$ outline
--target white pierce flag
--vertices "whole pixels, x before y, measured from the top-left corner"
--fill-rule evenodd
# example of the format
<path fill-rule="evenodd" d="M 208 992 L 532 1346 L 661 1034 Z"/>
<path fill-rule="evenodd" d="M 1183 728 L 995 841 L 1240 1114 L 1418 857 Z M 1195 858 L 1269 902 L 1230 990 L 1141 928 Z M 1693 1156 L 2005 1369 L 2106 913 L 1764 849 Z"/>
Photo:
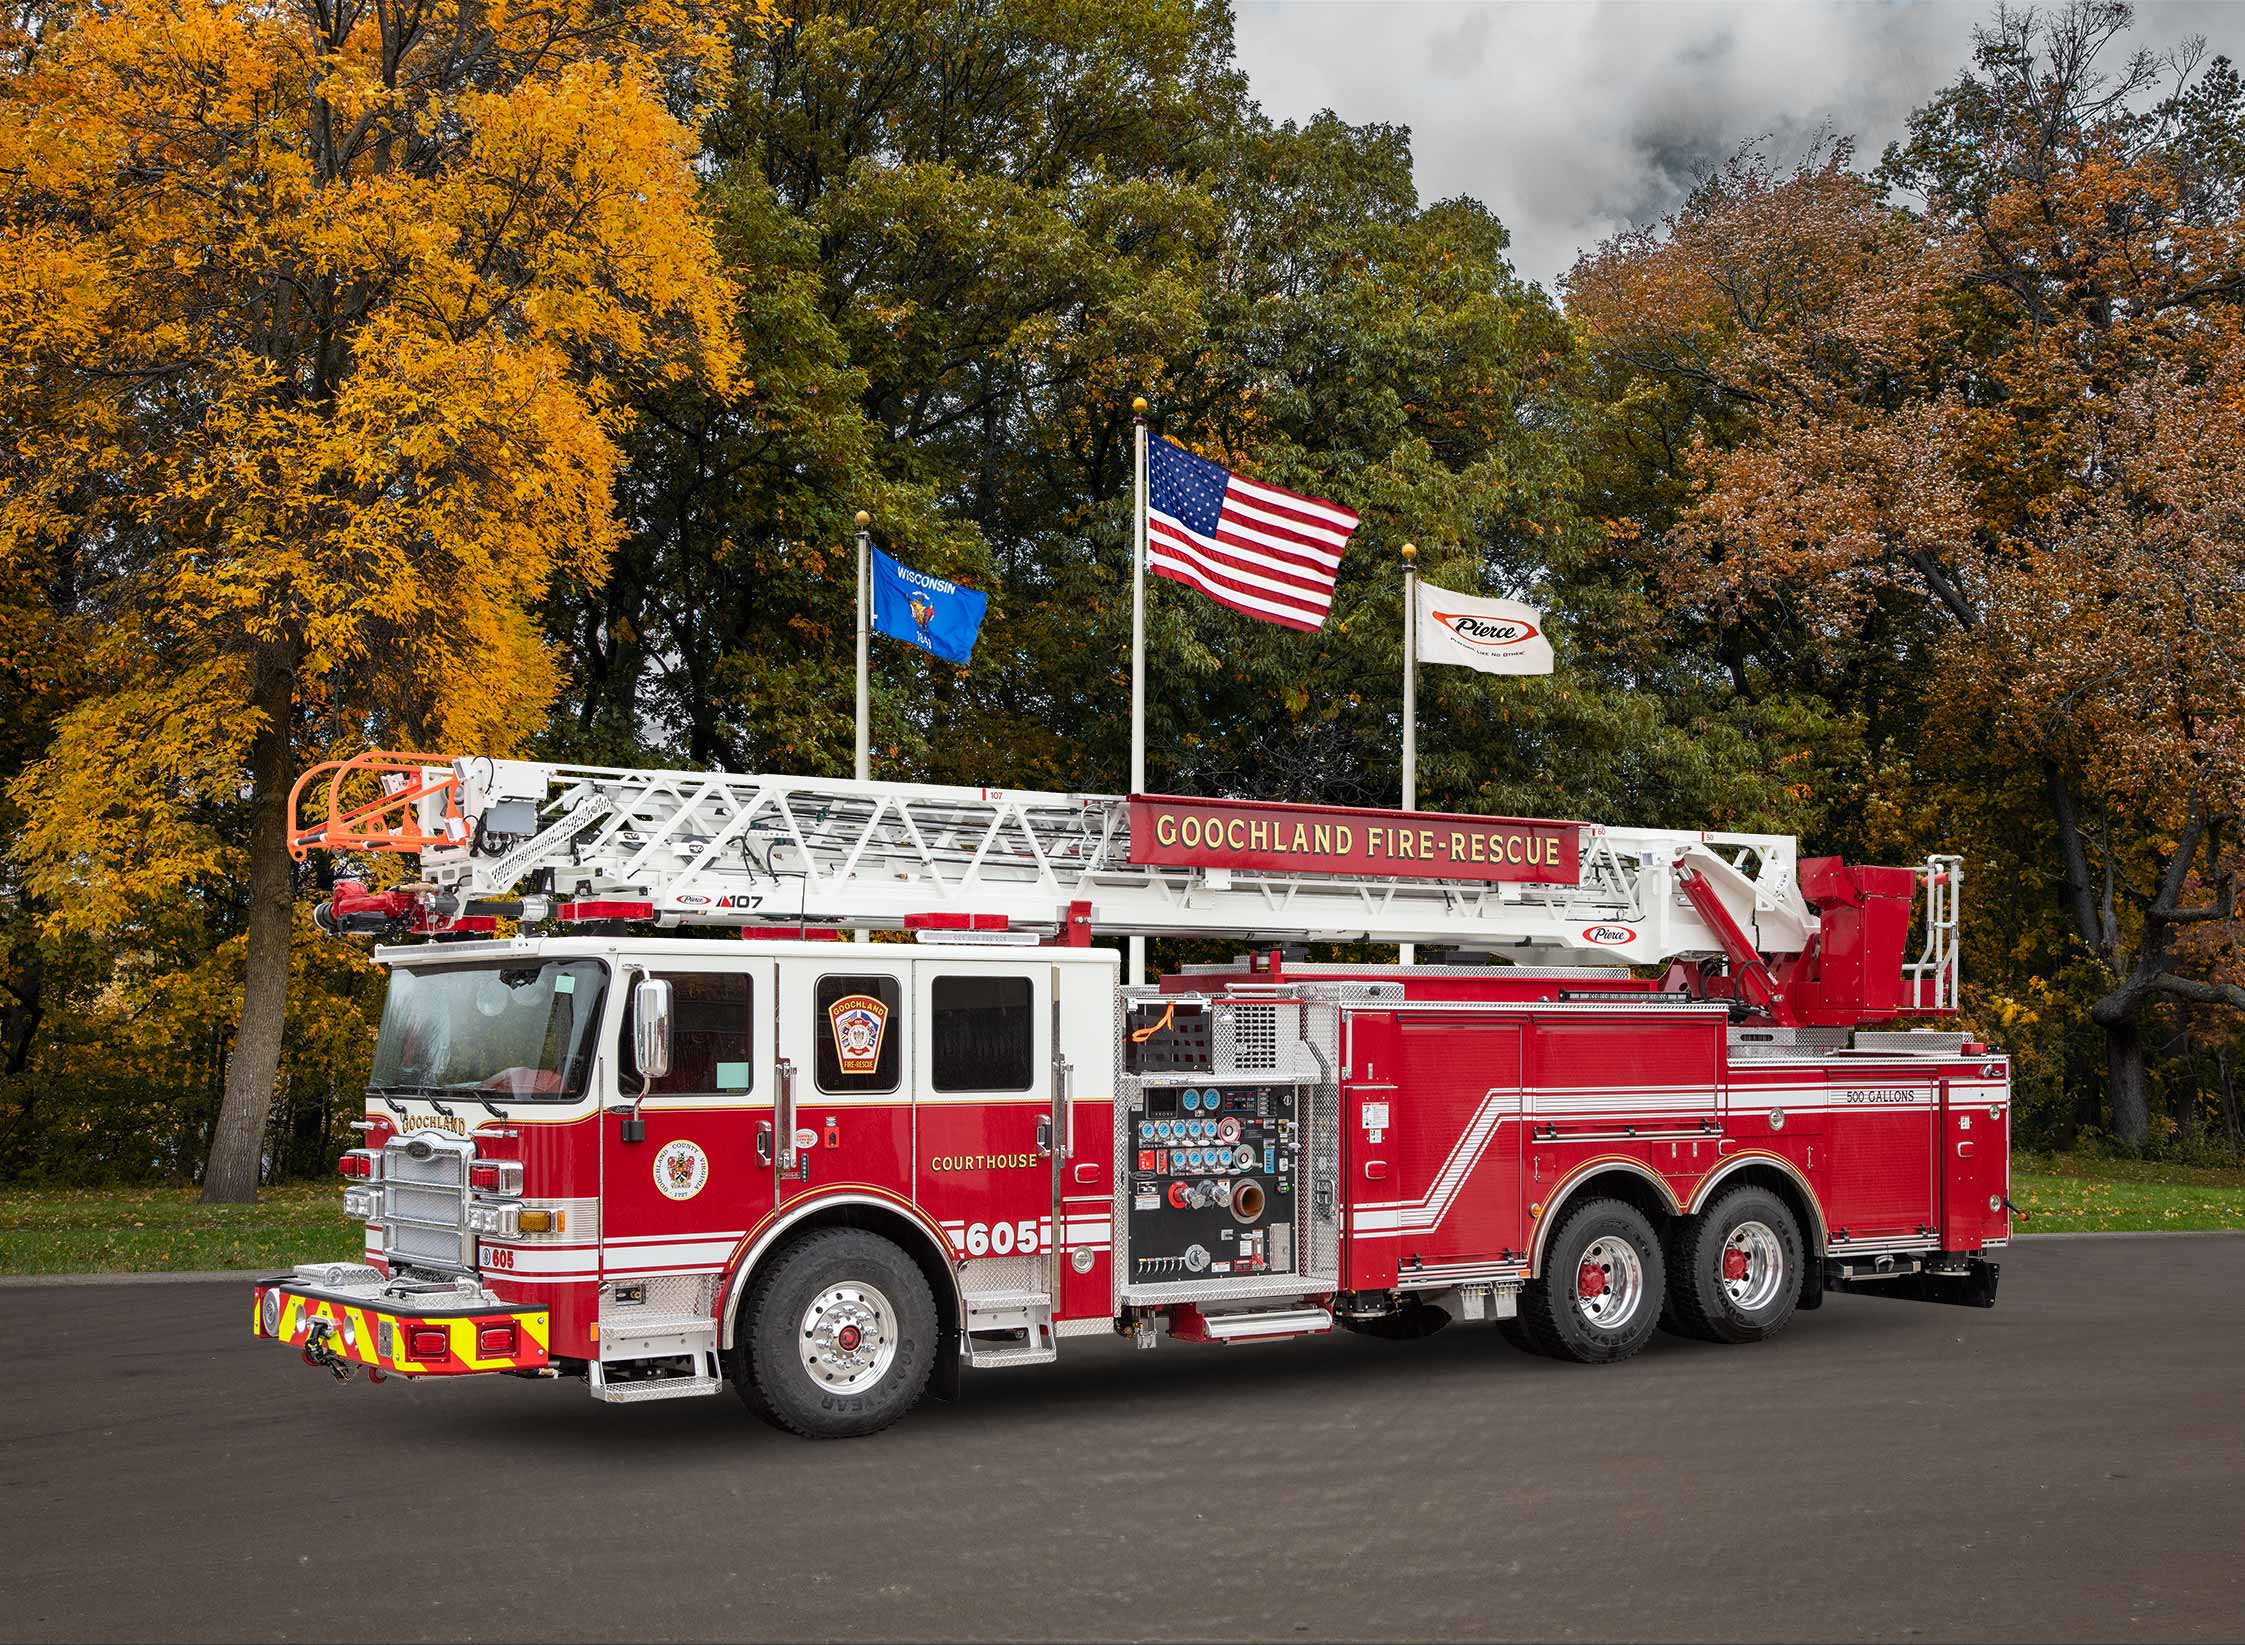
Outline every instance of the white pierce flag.
<path fill-rule="evenodd" d="M 1422 662 L 1465 666 L 1494 674 L 1547 674 L 1553 671 L 1553 650 L 1543 631 L 1542 613 L 1520 602 L 1463 595 L 1417 580 L 1417 655 Z"/>

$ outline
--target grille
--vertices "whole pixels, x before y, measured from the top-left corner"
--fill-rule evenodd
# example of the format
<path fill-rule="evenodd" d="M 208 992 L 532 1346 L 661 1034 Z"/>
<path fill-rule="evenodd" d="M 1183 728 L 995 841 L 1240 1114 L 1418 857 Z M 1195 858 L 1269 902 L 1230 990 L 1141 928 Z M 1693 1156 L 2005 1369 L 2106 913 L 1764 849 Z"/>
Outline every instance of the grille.
<path fill-rule="evenodd" d="M 382 1163 L 382 1222 L 385 1254 L 394 1260 L 464 1271 L 473 1270 L 474 1242 L 466 1227 L 468 1145 L 455 1139 L 425 1134 L 393 1139 L 385 1146 Z M 426 1157 L 414 1157 L 418 1148 Z"/>
<path fill-rule="evenodd" d="M 1279 1041 L 1278 1008 L 1273 1005 L 1250 1005 L 1232 1004 L 1223 1012 L 1220 1022 L 1229 1028 L 1228 1069 L 1239 1072 L 1276 1070 L 1279 1065 Z M 1226 1036 L 1219 1030 L 1219 1052 L 1223 1051 Z"/>

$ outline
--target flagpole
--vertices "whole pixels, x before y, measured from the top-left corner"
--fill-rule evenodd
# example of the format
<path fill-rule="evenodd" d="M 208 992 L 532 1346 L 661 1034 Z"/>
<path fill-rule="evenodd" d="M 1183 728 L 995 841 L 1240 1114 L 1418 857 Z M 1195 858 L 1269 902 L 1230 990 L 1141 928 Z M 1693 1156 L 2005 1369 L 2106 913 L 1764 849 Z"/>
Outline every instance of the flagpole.
<path fill-rule="evenodd" d="M 1416 811 L 1416 667 L 1417 663 L 1415 546 L 1407 541 L 1400 550 L 1404 565 L 1403 592 L 1404 663 L 1403 674 L 1402 806 L 1405 811 Z M 1409 965 L 1415 963 L 1415 943 L 1404 942 L 1399 945 L 1399 963 Z"/>
<path fill-rule="evenodd" d="M 869 780 L 869 667 L 870 611 L 871 607 L 869 514 L 862 509 L 854 515 L 857 529 L 856 550 L 857 587 L 855 733 L 854 776 L 860 782 Z M 869 933 L 860 927 L 854 934 L 854 940 L 861 943 L 869 941 Z"/>
<path fill-rule="evenodd" d="M 1146 791 L 1146 766 L 1144 703 L 1145 649 L 1145 575 L 1147 551 L 1148 465 L 1147 400 L 1139 396 L 1131 402 L 1134 416 L 1134 506 L 1132 555 L 1131 745 L 1129 791 L 1133 796 Z M 1133 986 L 1145 982 L 1145 937 L 1136 934 L 1127 940 L 1127 981 Z"/>
<path fill-rule="evenodd" d="M 860 509 L 854 518 L 857 526 L 856 551 L 857 603 L 856 616 L 855 776 L 860 782 L 869 779 L 869 702 L 870 568 L 869 513 Z"/>

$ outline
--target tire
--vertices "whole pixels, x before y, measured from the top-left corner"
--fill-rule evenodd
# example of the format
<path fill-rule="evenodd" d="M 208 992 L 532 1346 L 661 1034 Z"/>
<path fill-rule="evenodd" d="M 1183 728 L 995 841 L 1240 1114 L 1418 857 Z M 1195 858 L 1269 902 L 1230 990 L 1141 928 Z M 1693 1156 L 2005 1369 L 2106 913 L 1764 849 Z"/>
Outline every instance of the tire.
<path fill-rule="evenodd" d="M 1679 1275 L 1688 1265 L 1688 1241 L 1695 1237 L 1702 1220 L 1695 1215 L 1673 1218 L 1664 1233 L 1663 1252 L 1667 1275 L 1657 1327 L 1661 1332 L 1682 1338 L 1700 1340 L 1676 1310 L 1675 1297 Z"/>
<path fill-rule="evenodd" d="M 1796 1311 L 1806 1267 L 1804 1243 L 1797 1220 L 1781 1199 L 1769 1190 L 1748 1185 L 1727 1192 L 1702 1214 L 1688 1220 L 1679 1238 L 1669 1282 L 1669 1305 L 1678 1334 L 1713 1342 L 1742 1343 L 1763 1340 L 1784 1328 Z"/>
<path fill-rule="evenodd" d="M 1599 1198 L 1572 1207 L 1551 1238 L 1540 1278 L 1526 1286 L 1520 1299 L 1519 1334 L 1535 1352 L 1578 1363 L 1611 1363 L 1630 1358 L 1642 1349 L 1657 1325 L 1665 1283 L 1665 1264 L 1661 1241 L 1645 1215 L 1622 1200 Z"/>
<path fill-rule="evenodd" d="M 732 1379 L 746 1407 L 761 1419 L 804 1438 L 833 1439 L 868 1435 L 888 1426 L 914 1407 L 926 1388 L 939 1347 L 939 1317 L 926 1280 L 908 1255 L 888 1239 L 857 1229 L 827 1229 L 809 1234 L 773 1258 L 748 1292 L 737 1330 Z"/>

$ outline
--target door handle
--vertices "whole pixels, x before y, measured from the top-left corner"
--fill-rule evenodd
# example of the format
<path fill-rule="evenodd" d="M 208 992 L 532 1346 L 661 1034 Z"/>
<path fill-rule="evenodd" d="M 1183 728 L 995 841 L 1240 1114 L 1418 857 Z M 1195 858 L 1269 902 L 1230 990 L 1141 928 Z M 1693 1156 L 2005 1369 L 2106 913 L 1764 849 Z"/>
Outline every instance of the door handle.
<path fill-rule="evenodd" d="M 1040 1115 L 1036 1121 L 1035 1146 L 1037 1155 L 1041 1158 L 1049 1158 L 1053 1155 L 1054 1125 L 1051 1115 Z"/>
<path fill-rule="evenodd" d="M 777 1061 L 777 1096 L 773 1123 L 779 1167 L 783 1174 L 794 1170 L 796 1162 L 795 1065 L 788 1058 Z"/>
<path fill-rule="evenodd" d="M 770 1166 L 773 1162 L 773 1125 L 769 1122 L 759 1122 L 756 1135 L 756 1150 L 760 1165 Z"/>

